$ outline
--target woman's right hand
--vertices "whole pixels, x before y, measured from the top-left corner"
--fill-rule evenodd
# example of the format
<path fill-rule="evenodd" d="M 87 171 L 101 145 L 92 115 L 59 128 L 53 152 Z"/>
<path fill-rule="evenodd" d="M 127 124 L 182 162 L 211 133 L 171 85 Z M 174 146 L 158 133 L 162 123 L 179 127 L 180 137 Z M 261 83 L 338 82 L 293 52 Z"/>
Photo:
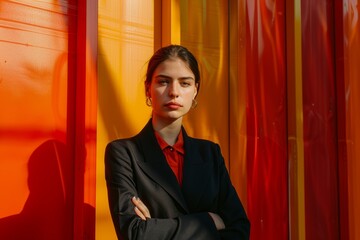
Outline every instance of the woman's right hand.
<path fill-rule="evenodd" d="M 150 212 L 149 211 L 145 204 L 138 198 L 134 196 L 131 200 L 135 207 L 134 209 L 136 214 L 143 220 L 146 220 L 147 218 L 151 218 Z"/>
<path fill-rule="evenodd" d="M 213 220 L 218 231 L 219 230 L 225 229 L 225 225 L 221 217 L 217 214 L 210 212 L 208 212 L 210 216 Z"/>

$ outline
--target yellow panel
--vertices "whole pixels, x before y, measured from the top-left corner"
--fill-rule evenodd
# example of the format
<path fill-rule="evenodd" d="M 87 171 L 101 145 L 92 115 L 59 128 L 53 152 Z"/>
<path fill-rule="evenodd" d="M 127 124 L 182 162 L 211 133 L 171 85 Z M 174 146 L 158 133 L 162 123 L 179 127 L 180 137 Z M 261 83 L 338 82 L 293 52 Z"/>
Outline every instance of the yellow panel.
<path fill-rule="evenodd" d="M 181 1 L 180 7 L 181 29 L 181 44 L 185 46 L 194 53 L 199 63 L 201 74 L 201 85 L 199 94 L 197 99 L 199 104 L 196 109 L 192 110 L 184 120 L 184 124 L 190 135 L 215 141 L 221 145 L 221 149 L 227 164 L 229 159 L 229 125 L 228 116 L 229 112 L 228 85 L 229 81 L 228 70 L 228 3 L 225 1 L 209 0 L 207 1 Z"/>
<path fill-rule="evenodd" d="M 103 0 L 99 2 L 99 21 L 98 25 L 99 37 L 98 49 L 99 53 L 98 62 L 99 101 L 97 135 L 97 172 L 96 177 L 97 181 L 96 218 L 96 239 L 116 239 L 115 232 L 108 207 L 106 186 L 104 176 L 104 150 L 107 143 L 111 140 L 118 138 L 122 138 L 131 136 L 140 131 L 150 117 L 150 108 L 146 106 L 145 101 L 144 84 L 145 74 L 147 65 L 146 64 L 153 52 L 154 46 L 154 15 L 153 17 L 154 10 L 153 1 L 129 0 Z"/>
<path fill-rule="evenodd" d="M 247 137 L 246 122 L 246 60 L 245 39 L 246 31 L 242 31 L 246 16 L 246 3 L 233 0 L 230 1 L 229 14 L 230 47 L 229 78 L 230 79 L 229 86 L 229 130 L 230 143 L 229 150 L 230 166 L 229 171 L 232 182 L 238 193 L 246 210 L 247 208 L 247 185 L 246 162 Z"/>

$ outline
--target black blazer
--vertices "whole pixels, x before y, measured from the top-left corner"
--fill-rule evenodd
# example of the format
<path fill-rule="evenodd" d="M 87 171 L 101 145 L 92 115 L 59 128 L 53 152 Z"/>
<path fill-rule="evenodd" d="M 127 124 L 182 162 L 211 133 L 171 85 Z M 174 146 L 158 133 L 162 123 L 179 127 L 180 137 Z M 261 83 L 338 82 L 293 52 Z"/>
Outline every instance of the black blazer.
<path fill-rule="evenodd" d="M 220 151 L 219 145 L 209 141 L 189 137 L 182 127 L 185 151 L 183 173 L 183 183 L 180 187 L 156 139 L 152 125 L 151 119 L 141 132 L 132 138 L 115 140 L 107 145 L 105 153 L 105 174 L 107 185 L 110 211 L 117 235 L 119 239 L 144 239 L 148 240 L 175 239 L 191 239 L 200 240 L 223 239 L 249 239 L 250 225 L 243 207 L 231 182 Z M 134 213 L 134 206 L 130 199 L 136 195 L 143 201 L 150 211 L 151 219 L 142 220 Z M 209 212 L 217 213 L 223 220 L 226 226 L 225 230 L 217 231 L 215 225 L 208 213 Z"/>

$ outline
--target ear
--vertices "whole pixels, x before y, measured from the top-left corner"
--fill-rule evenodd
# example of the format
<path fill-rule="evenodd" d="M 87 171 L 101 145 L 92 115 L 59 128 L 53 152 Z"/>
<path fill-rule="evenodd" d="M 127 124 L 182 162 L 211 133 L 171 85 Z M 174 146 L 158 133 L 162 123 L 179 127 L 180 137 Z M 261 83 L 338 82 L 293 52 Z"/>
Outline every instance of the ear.
<path fill-rule="evenodd" d="M 145 91 L 146 97 L 147 97 L 151 98 L 150 89 L 149 85 L 147 84 L 145 84 Z"/>
<path fill-rule="evenodd" d="M 193 98 L 194 100 L 197 95 L 198 91 L 197 92 L 198 87 L 198 83 L 196 83 L 195 86 L 194 94 Z"/>

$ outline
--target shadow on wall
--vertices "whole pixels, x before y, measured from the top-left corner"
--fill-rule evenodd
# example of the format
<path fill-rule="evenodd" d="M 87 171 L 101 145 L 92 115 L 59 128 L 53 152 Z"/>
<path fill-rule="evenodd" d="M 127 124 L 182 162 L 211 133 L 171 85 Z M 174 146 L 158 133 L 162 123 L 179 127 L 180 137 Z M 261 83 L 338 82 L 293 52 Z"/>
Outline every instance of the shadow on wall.
<path fill-rule="evenodd" d="M 74 222 L 73 221 L 74 215 L 73 211 L 74 201 L 74 173 L 73 162 L 71 161 L 69 148 L 63 143 L 57 140 L 48 140 L 40 145 L 32 154 L 28 162 L 28 184 L 30 193 L 22 211 L 18 214 L 10 216 L 0 219 L 0 238 L 4 240 L 21 240 L 26 239 L 41 240 L 46 239 L 59 240 L 72 239 Z M 84 204 L 84 220 L 91 220 L 96 210 L 88 204 Z M 84 222 L 85 225 L 91 226 L 92 222 Z"/>

